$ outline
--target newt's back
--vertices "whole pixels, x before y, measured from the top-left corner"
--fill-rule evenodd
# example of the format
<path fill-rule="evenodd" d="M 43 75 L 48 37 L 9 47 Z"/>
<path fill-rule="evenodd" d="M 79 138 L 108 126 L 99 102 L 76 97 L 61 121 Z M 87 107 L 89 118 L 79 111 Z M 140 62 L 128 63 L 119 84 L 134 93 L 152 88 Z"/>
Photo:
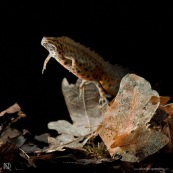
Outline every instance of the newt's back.
<path fill-rule="evenodd" d="M 90 81 L 94 82 L 98 87 L 101 91 L 100 86 L 102 86 L 107 93 L 114 95 L 118 92 L 119 84 L 123 76 L 129 72 L 125 69 L 117 65 L 112 65 L 104 60 L 101 56 L 96 53 L 88 48 L 84 46 L 65 36 L 61 36 L 63 37 L 43 37 L 41 44 L 49 51 L 49 54 L 45 61 L 43 71 L 46 67 L 47 63 L 51 57 L 55 58 L 59 63 L 76 76 L 86 81 Z"/>

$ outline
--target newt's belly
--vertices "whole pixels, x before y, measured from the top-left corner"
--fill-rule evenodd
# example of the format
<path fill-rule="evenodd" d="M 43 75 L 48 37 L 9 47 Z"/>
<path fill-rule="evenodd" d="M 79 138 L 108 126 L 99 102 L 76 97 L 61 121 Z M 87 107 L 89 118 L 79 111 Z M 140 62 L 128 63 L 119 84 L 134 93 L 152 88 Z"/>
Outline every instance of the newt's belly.
<path fill-rule="evenodd" d="M 120 79 L 115 79 L 105 78 L 105 80 L 100 81 L 100 83 L 106 92 L 110 94 L 115 96 L 117 93 L 119 89 L 120 81 Z"/>
<path fill-rule="evenodd" d="M 94 72 L 94 69 L 93 71 L 89 71 L 85 69 L 85 70 L 80 71 L 78 70 L 77 69 L 77 73 L 72 73 L 75 75 L 80 78 L 84 80 L 92 81 L 96 81 L 99 82 L 101 78 L 100 73 L 98 72 Z"/>

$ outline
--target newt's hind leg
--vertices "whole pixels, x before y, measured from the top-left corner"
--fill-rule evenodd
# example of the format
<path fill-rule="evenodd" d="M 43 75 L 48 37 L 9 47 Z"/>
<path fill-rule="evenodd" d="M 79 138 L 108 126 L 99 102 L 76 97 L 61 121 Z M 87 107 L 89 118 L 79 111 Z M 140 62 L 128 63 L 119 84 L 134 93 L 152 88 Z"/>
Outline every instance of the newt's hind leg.
<path fill-rule="evenodd" d="M 81 98 L 84 93 L 84 85 L 90 83 L 90 81 L 84 80 L 83 79 L 79 87 L 79 98 Z"/>
<path fill-rule="evenodd" d="M 103 106 L 104 105 L 108 105 L 109 104 L 109 100 L 108 102 L 107 97 L 110 97 L 110 95 L 105 93 L 104 89 L 103 88 L 99 82 L 93 82 L 96 86 L 98 90 L 100 95 L 99 104 L 99 105 Z"/>
<path fill-rule="evenodd" d="M 83 79 L 79 87 L 79 98 L 81 98 L 84 93 L 84 85 L 90 83 L 90 82 L 94 83 L 97 88 L 99 92 L 100 97 L 99 102 L 99 104 L 102 108 L 103 104 L 105 106 L 106 104 L 106 107 L 109 103 L 107 99 L 107 97 L 110 97 L 110 95 L 105 93 L 104 89 L 103 88 L 99 82 L 90 81 L 84 80 Z"/>

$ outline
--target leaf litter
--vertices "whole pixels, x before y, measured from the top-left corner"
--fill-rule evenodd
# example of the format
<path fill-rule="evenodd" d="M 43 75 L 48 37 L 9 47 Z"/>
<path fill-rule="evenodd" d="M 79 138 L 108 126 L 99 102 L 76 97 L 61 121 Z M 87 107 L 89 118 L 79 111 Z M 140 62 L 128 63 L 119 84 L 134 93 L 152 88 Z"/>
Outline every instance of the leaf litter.
<path fill-rule="evenodd" d="M 55 142 L 58 147 L 56 147 L 56 150 L 59 149 L 61 150 L 64 146 L 72 147 L 73 146 L 77 147 L 81 147 L 87 142 L 87 137 L 92 134 L 100 123 L 104 115 L 104 110 L 100 108 L 98 104 L 99 98 L 99 93 L 96 87 L 93 83 L 89 83 L 85 85 L 84 90 L 82 96 L 82 98 L 79 97 L 80 93 L 79 92 L 79 87 L 81 83 L 82 80 L 80 79 L 77 80 L 76 84 L 69 84 L 66 78 L 64 78 L 62 82 L 62 90 L 66 103 L 70 116 L 72 120 L 73 124 L 69 122 L 64 120 L 60 120 L 48 123 L 48 128 L 56 130 L 60 135 L 57 136 L 56 139 L 51 138 L 50 141 L 54 143 L 53 144 L 52 147 L 55 148 Z M 83 143 L 80 142 L 84 139 L 86 139 Z M 48 150 L 51 151 L 53 150 Z"/>
<path fill-rule="evenodd" d="M 35 136 L 26 130 L 22 132 L 11 129 L 10 125 L 20 119 L 19 114 L 24 114 L 17 103 L 13 105 L 9 108 L 1 112 L 0 115 L 4 118 L 6 114 L 12 114 L 17 113 L 19 116 L 11 118 L 9 122 L 8 121 L 1 123 L 0 150 L 8 152 L 12 150 L 16 153 L 16 147 L 18 147 L 20 155 L 29 162 L 24 165 L 29 166 L 38 167 L 37 162 L 59 158 L 61 158 L 61 163 L 66 165 L 69 159 L 75 165 L 106 165 L 110 165 L 119 171 L 122 170 L 121 164 L 127 166 L 126 170 L 136 167 L 143 166 L 148 170 L 151 169 L 155 162 L 155 154 L 162 153 L 172 153 L 173 149 L 173 108 L 172 103 L 167 103 L 171 98 L 161 96 L 154 90 L 152 90 L 150 83 L 143 78 L 135 74 L 128 74 L 121 80 L 119 91 L 116 97 L 112 100 L 107 108 L 105 107 L 101 109 L 98 103 L 99 101 L 99 94 L 97 89 L 93 83 L 87 83 L 84 88 L 82 98 L 79 97 L 79 88 L 81 81 L 79 78 L 75 84 L 69 84 L 65 77 L 62 82 L 62 90 L 64 97 L 72 122 L 72 123 L 65 120 L 59 120 L 48 123 L 48 128 L 56 130 L 59 134 L 55 137 L 52 137 L 48 134 L 37 135 Z M 6 146 L 10 146 L 9 142 L 12 142 L 14 146 L 8 151 Z M 117 162 L 120 158 L 122 162 Z M 134 164 L 138 162 L 138 166 Z"/>
<path fill-rule="evenodd" d="M 149 155 L 153 154 L 158 151 L 162 148 L 167 144 L 169 140 L 161 131 L 157 131 L 153 129 L 148 128 L 150 120 L 159 106 L 160 102 L 159 95 L 156 91 L 151 89 L 149 82 L 145 80 L 145 79 L 134 74 L 128 74 L 123 78 L 121 82 L 119 91 L 114 101 L 111 105 L 106 112 L 102 122 L 97 130 L 99 135 L 105 143 L 112 157 L 117 154 L 122 156 L 122 161 L 134 162 L 138 162 L 142 160 Z"/>

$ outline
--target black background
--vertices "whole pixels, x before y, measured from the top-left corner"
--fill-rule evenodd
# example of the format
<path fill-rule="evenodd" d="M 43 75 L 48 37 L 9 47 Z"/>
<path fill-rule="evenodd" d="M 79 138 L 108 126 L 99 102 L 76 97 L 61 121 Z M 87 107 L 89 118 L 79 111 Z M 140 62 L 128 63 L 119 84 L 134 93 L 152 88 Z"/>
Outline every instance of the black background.
<path fill-rule="evenodd" d="M 69 119 L 63 96 L 61 90 L 61 83 L 64 76 L 71 82 L 75 82 L 76 78 L 53 59 L 48 64 L 45 73 L 41 74 L 43 63 L 48 53 L 46 49 L 41 46 L 41 40 L 43 36 L 49 36 L 56 37 L 64 35 L 68 36 L 94 50 L 101 55 L 104 59 L 109 61 L 113 64 L 117 63 L 130 68 L 137 74 L 143 77 L 151 83 L 152 87 L 158 91 L 160 95 L 166 95 L 173 96 L 172 57 L 173 36 L 172 38 L 173 6 L 169 1 L 143 1 L 121 0 L 92 1 L 94 0 L 83 1 L 51 0 L 43 2 L 18 0 L 19 1 L 7 0 L 0 0 L 0 112 L 17 101 L 28 116 L 25 120 L 20 121 L 19 125 L 22 128 L 30 128 L 30 130 L 36 130 L 37 134 L 47 130 L 47 122 L 59 119 Z"/>

